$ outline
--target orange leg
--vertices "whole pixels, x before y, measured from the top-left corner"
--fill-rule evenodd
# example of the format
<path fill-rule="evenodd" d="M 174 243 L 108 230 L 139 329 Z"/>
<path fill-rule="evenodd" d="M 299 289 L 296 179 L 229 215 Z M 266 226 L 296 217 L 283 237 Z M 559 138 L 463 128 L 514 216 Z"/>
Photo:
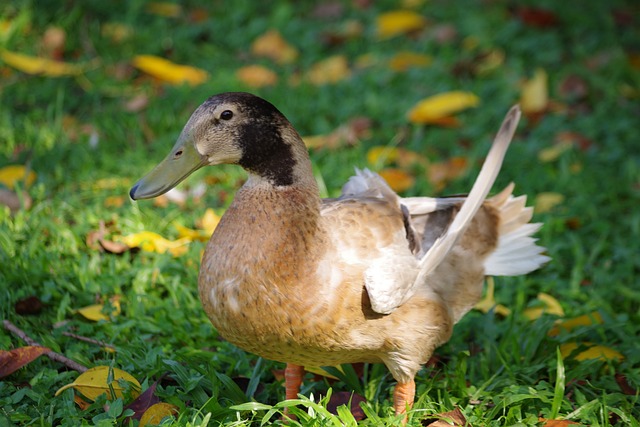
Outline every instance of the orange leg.
<path fill-rule="evenodd" d="M 398 383 L 395 388 L 393 396 L 394 398 L 394 408 L 397 415 L 406 413 L 407 409 L 412 407 L 414 401 L 415 395 L 415 383 L 412 379 L 411 381 L 404 383 Z M 407 420 L 406 415 L 404 420 L 405 424 Z"/>
<path fill-rule="evenodd" d="M 303 366 L 292 364 L 287 364 L 285 370 L 284 377 L 285 375 L 285 395 L 287 400 L 296 399 L 300 390 L 305 371 Z M 286 419 L 287 417 L 295 419 L 296 418 L 289 414 L 288 408 L 285 408 L 284 414 Z"/>

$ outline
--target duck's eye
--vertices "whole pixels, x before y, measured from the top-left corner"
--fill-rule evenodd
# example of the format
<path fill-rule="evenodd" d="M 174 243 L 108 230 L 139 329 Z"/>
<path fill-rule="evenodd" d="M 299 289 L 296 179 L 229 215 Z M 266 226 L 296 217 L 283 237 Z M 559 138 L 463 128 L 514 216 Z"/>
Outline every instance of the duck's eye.
<path fill-rule="evenodd" d="M 229 110 L 226 110 L 221 113 L 220 118 L 223 120 L 230 120 L 233 116 L 233 112 Z"/>

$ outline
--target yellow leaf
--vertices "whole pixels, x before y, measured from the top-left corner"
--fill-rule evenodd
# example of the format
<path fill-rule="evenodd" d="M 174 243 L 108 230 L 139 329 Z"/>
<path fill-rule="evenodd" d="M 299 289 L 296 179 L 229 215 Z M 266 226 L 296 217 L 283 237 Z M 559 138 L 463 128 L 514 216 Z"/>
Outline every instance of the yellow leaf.
<path fill-rule="evenodd" d="M 151 55 L 136 55 L 132 61 L 133 66 L 154 77 L 171 84 L 178 85 L 183 83 L 187 83 L 193 86 L 204 83 L 208 78 L 208 73 L 201 69 L 190 66 L 176 64 L 166 59 Z"/>
<path fill-rule="evenodd" d="M 501 304 L 496 304 L 494 295 L 495 289 L 495 285 L 493 277 L 487 277 L 487 287 L 485 297 L 475 305 L 475 309 L 487 313 L 492 309 L 498 314 L 505 317 L 511 314 L 511 310 L 505 306 Z"/>
<path fill-rule="evenodd" d="M 316 85 L 321 85 L 329 83 L 335 83 L 350 76 L 351 74 L 346 56 L 342 55 L 335 55 L 314 64 L 308 72 L 307 77 L 310 82 Z"/>
<path fill-rule="evenodd" d="M 30 56 L 5 50 L 0 50 L 0 59 L 12 67 L 28 74 L 37 75 L 43 75 L 51 77 L 73 76 L 81 74 L 85 68 L 80 65 L 56 61 L 44 58 Z"/>
<path fill-rule="evenodd" d="M 398 147 L 382 146 L 375 146 L 368 150 L 367 155 L 367 160 L 369 164 L 374 165 L 384 165 L 395 162 L 398 158 L 398 154 L 400 149 Z"/>
<path fill-rule="evenodd" d="M 187 239 L 191 241 L 201 241 L 205 242 L 210 239 L 211 235 L 205 231 L 201 230 L 194 230 L 184 226 L 176 222 L 172 225 L 176 228 L 178 232 L 179 238 L 183 238 Z"/>
<path fill-rule="evenodd" d="M 392 189 L 397 192 L 401 192 L 406 190 L 410 188 L 414 185 L 415 178 L 404 171 L 399 169 L 390 168 L 379 171 L 379 175 L 382 176 Z"/>
<path fill-rule="evenodd" d="M 121 43 L 126 40 L 130 38 L 134 33 L 134 29 L 130 26 L 121 23 L 115 22 L 110 22 L 102 24 L 101 31 L 102 36 L 107 38 L 116 43 Z"/>
<path fill-rule="evenodd" d="M 438 191 L 442 190 L 445 186 L 447 182 L 454 180 L 462 176 L 466 172 L 468 161 L 465 157 L 456 156 L 449 159 L 447 161 L 430 164 L 427 171 L 428 179 L 432 186 Z"/>
<path fill-rule="evenodd" d="M 535 72 L 532 78 L 524 82 L 522 86 L 520 104 L 523 113 L 539 113 L 545 110 L 549 102 L 548 95 L 548 80 L 546 71 L 544 69 L 538 68 Z"/>
<path fill-rule="evenodd" d="M 138 381 L 132 376 L 126 372 L 117 368 L 113 368 L 106 366 L 99 366 L 90 369 L 78 376 L 75 381 L 62 387 L 56 391 L 55 396 L 57 396 L 66 389 L 73 388 L 78 392 L 91 401 L 95 401 L 98 396 L 106 393 L 109 399 L 120 398 L 124 397 L 123 394 L 124 388 L 118 380 L 123 380 L 130 383 L 131 396 L 134 398 L 140 394 L 141 387 Z M 111 372 L 112 380 L 109 385 L 108 381 Z M 116 395 L 111 396 L 111 387 Z"/>
<path fill-rule="evenodd" d="M 187 238 L 182 238 L 174 241 L 168 240 L 156 233 L 148 231 L 144 231 L 126 236 L 115 236 L 114 240 L 123 242 L 124 243 L 131 248 L 138 247 L 143 250 L 149 252 L 165 253 L 167 251 L 174 256 L 178 256 L 184 254 L 188 249 L 188 243 L 191 241 Z"/>
<path fill-rule="evenodd" d="M 110 196 L 104 199 L 104 206 L 108 208 L 117 208 L 123 206 L 125 200 L 123 196 Z"/>
<path fill-rule="evenodd" d="M 423 68 L 428 66 L 432 63 L 433 59 L 432 57 L 427 55 L 411 52 L 404 51 L 398 53 L 391 58 L 389 62 L 389 66 L 392 70 L 400 72 L 405 71 L 412 67 L 418 67 Z"/>
<path fill-rule="evenodd" d="M 146 12 L 157 15 L 165 17 L 175 18 L 180 16 L 182 12 L 182 7 L 178 4 L 166 2 L 150 2 L 145 5 Z"/>
<path fill-rule="evenodd" d="M 551 210 L 558 205 L 562 204 L 565 200 L 565 196 L 559 193 L 551 192 L 543 192 L 538 194 L 535 198 L 534 207 L 535 213 L 542 213 L 547 212 Z"/>
<path fill-rule="evenodd" d="M 36 174 L 32 171 L 27 172 L 27 168 L 22 165 L 11 165 L 0 168 L 0 184 L 4 185 L 10 189 L 14 189 L 16 184 L 19 182 L 23 182 L 27 188 L 34 182 L 36 178 Z"/>
<path fill-rule="evenodd" d="M 116 316 L 121 313 L 121 308 L 119 298 L 119 296 L 115 296 L 110 299 L 110 303 L 113 310 L 110 315 L 104 314 L 104 304 L 96 304 L 87 306 L 83 308 L 77 310 L 77 312 L 87 319 L 95 321 L 103 320 L 108 321 L 110 320 L 110 316 Z"/>
<path fill-rule="evenodd" d="M 419 30 L 425 27 L 426 23 L 426 19 L 421 15 L 413 11 L 407 10 L 396 10 L 391 12 L 383 13 L 377 17 L 377 34 L 379 38 L 384 39 Z"/>
<path fill-rule="evenodd" d="M 556 160 L 565 152 L 572 148 L 573 144 L 569 142 L 562 142 L 541 150 L 538 154 L 538 158 L 541 162 L 546 163 L 551 162 Z"/>
<path fill-rule="evenodd" d="M 548 333 L 549 336 L 555 336 L 559 335 L 562 331 L 569 332 L 578 327 L 583 326 L 589 326 L 595 324 L 600 324 L 604 322 L 601 316 L 598 312 L 592 312 L 592 313 L 579 316 L 575 318 L 563 320 L 558 320 L 555 325 Z"/>
<path fill-rule="evenodd" d="M 559 302 L 555 298 L 548 294 L 544 293 L 538 294 L 538 300 L 544 305 L 541 307 L 534 307 L 526 309 L 523 314 L 530 320 L 534 320 L 538 318 L 543 314 L 550 314 L 560 316 L 564 316 L 564 312 Z"/>
<path fill-rule="evenodd" d="M 163 402 L 159 402 L 149 407 L 144 413 L 140 419 L 139 427 L 154 426 L 160 424 L 161 420 L 166 417 L 177 415 L 179 413 L 179 409 L 177 406 L 167 403 Z"/>
<path fill-rule="evenodd" d="M 255 55 L 269 58 L 280 64 L 288 64 L 294 62 L 298 56 L 298 50 L 287 42 L 277 30 L 269 30 L 254 41 L 251 47 L 251 51 Z"/>
<path fill-rule="evenodd" d="M 590 360 L 594 359 L 603 360 L 611 360 L 620 361 L 624 359 L 623 355 L 617 351 L 608 347 L 594 344 L 589 342 L 583 342 L 579 343 L 573 342 L 569 342 L 560 345 L 560 351 L 563 358 L 570 356 L 573 352 L 581 347 L 587 347 L 587 349 L 576 354 L 573 358 L 578 361 Z"/>
<path fill-rule="evenodd" d="M 443 93 L 424 99 L 419 102 L 409 111 L 408 116 L 409 120 L 413 123 L 422 124 L 435 123 L 439 120 L 450 116 L 456 113 L 471 107 L 475 107 L 479 104 L 480 100 L 477 96 L 469 92 L 457 91 Z"/>
<path fill-rule="evenodd" d="M 203 230 L 210 236 L 212 235 L 215 229 L 220 221 L 220 217 L 215 213 L 213 209 L 207 208 L 203 216 L 197 224 L 199 228 Z"/>
<path fill-rule="evenodd" d="M 251 65 L 240 68 L 236 72 L 237 78 L 249 87 L 259 88 L 276 84 L 278 80 L 277 74 L 265 67 L 260 65 Z"/>

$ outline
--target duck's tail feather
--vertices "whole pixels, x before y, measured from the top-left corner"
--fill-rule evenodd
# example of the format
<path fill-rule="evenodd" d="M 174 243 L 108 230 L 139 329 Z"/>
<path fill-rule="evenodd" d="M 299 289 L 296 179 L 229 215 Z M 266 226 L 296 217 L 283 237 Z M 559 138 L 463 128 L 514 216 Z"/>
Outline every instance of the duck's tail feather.
<path fill-rule="evenodd" d="M 513 197 L 512 192 L 514 187 L 513 182 L 501 192 L 487 201 L 497 209 L 500 217 L 498 246 L 489 256 L 484 263 L 486 275 L 511 276 L 526 274 L 537 269 L 550 260 L 548 256 L 544 255 L 545 248 L 536 244 L 537 239 L 532 237 L 534 233 L 540 229 L 542 223 L 529 223 L 533 214 L 533 207 L 526 207 L 526 196 Z"/>
<path fill-rule="evenodd" d="M 492 146 L 471 191 L 445 234 L 439 238 L 435 242 L 420 261 L 420 270 L 415 283 L 423 283 L 427 275 L 431 273 L 443 260 L 466 229 L 477 212 L 484 202 L 499 172 L 506 152 L 514 135 L 521 113 L 517 105 L 509 110 L 495 138 Z"/>

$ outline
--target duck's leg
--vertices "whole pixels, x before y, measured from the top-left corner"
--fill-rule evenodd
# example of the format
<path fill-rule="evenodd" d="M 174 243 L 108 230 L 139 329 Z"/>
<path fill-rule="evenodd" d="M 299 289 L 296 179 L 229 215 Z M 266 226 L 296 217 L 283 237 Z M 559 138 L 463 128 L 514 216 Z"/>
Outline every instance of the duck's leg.
<path fill-rule="evenodd" d="M 286 400 L 295 399 L 298 397 L 304 374 L 304 367 L 299 365 L 291 364 L 287 363 L 286 366 L 284 375 L 285 379 L 285 394 Z M 289 418 L 295 419 L 295 416 L 290 415 L 288 406 L 284 412 L 284 419 Z"/>
<path fill-rule="evenodd" d="M 413 379 L 408 382 L 402 383 L 399 382 L 396 386 L 394 390 L 393 396 L 394 400 L 394 407 L 396 414 L 402 414 L 406 413 L 407 408 L 411 408 L 413 404 L 415 396 L 415 383 Z M 405 417 L 405 423 L 406 421 L 406 415 Z"/>
<path fill-rule="evenodd" d="M 292 364 L 287 363 L 285 370 L 285 389 L 286 399 L 288 400 L 297 398 L 299 393 L 305 371 L 303 366 Z"/>

